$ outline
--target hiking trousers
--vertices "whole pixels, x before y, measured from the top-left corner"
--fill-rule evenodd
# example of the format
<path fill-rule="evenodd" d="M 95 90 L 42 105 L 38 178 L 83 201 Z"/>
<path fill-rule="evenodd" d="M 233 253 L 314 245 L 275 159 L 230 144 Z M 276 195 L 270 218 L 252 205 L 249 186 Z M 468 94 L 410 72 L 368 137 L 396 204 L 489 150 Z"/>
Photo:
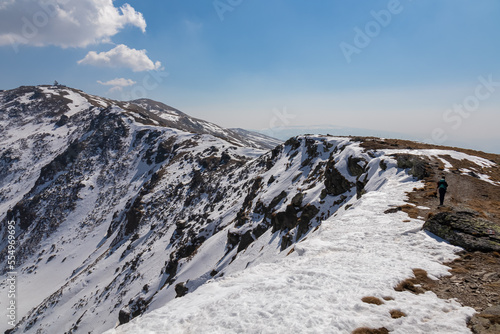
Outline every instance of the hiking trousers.
<path fill-rule="evenodd" d="M 439 188 L 440 201 L 440 205 L 443 205 L 446 192 L 446 189 L 442 188 Z"/>

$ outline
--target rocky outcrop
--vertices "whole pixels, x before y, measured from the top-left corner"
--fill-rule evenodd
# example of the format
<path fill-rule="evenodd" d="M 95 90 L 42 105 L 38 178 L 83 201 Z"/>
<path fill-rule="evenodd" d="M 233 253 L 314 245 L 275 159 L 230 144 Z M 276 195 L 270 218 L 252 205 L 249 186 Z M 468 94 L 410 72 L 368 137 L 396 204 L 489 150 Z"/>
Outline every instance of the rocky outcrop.
<path fill-rule="evenodd" d="M 350 190 L 354 186 L 335 168 L 335 159 L 329 160 L 324 174 L 325 178 L 325 189 L 324 193 L 328 195 L 337 196 L 342 194 Z"/>
<path fill-rule="evenodd" d="M 488 308 L 479 313 L 474 315 L 471 320 L 469 325 L 474 333 L 489 334 L 500 333 L 500 305 L 496 305 Z"/>
<path fill-rule="evenodd" d="M 462 247 L 468 251 L 500 251 L 500 226 L 492 222 L 479 217 L 476 213 L 467 211 L 461 211 L 457 212 L 442 212 L 433 216 L 424 224 L 423 228 L 428 231 L 446 240 L 452 244 Z"/>
<path fill-rule="evenodd" d="M 185 282 L 182 282 L 175 285 L 176 298 L 182 297 L 188 293 L 188 289 L 186 286 Z"/>
<path fill-rule="evenodd" d="M 429 176 L 429 167 L 427 162 L 418 156 L 407 154 L 397 154 L 395 155 L 397 162 L 398 168 L 409 169 L 408 173 L 413 176 L 420 180 L 424 179 L 425 177 Z"/>
<path fill-rule="evenodd" d="M 365 168 L 358 163 L 363 162 L 363 163 L 365 167 L 367 163 L 363 158 L 350 156 L 348 159 L 347 165 L 350 175 L 358 177 L 362 175 L 365 171 Z"/>

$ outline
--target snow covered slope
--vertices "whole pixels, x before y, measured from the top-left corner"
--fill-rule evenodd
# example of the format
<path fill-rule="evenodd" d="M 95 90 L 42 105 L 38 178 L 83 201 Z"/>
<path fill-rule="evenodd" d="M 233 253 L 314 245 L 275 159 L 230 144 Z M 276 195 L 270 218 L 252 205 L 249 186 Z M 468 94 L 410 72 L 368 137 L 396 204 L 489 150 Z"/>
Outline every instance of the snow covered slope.
<path fill-rule="evenodd" d="M 422 185 L 414 176 L 419 170 L 398 168 L 398 155 L 447 156 L 469 160 L 480 168 L 493 164 L 489 160 L 451 151 L 376 149 L 363 148 L 360 141 L 349 137 L 297 136 L 275 147 L 261 138 L 221 128 L 204 121 L 196 120 L 166 105 L 148 100 L 121 102 L 92 96 L 68 87 L 38 86 L 0 92 L 0 237 L 0 272 L 7 273 L 7 222 L 16 222 L 17 320 L 13 333 L 100 333 L 131 321 L 116 331 L 127 331 L 170 323 L 156 332 L 279 332 L 286 327 L 298 332 L 346 332 L 362 324 L 378 325 L 389 307 L 406 309 L 409 317 L 382 325 L 403 330 L 412 326 L 434 326 L 447 314 L 441 328 L 466 332 L 465 320 L 471 310 L 428 294 L 419 297 L 395 293 L 390 287 L 412 274 L 411 268 L 419 267 L 436 276 L 447 273 L 441 263 L 452 258 L 455 249 L 418 231 L 423 222 L 419 219 L 408 219 L 403 212 L 387 215 L 384 210 L 403 203 L 405 192 Z M 360 303 L 365 293 L 379 297 L 392 296 L 396 299 L 376 308 Z M 8 281 L 0 282 L 0 308 L 7 308 Z M 0 323 L 0 330 L 11 329 L 4 323 Z"/>
<path fill-rule="evenodd" d="M 415 184 L 414 180 L 405 173 L 397 169 L 394 163 L 390 163 L 385 173 L 375 172 L 366 186 L 367 193 L 359 200 L 351 199 L 349 210 L 342 209 L 332 217 L 323 222 L 318 230 L 311 233 L 307 239 L 295 245 L 288 251 L 251 265 L 245 270 L 210 281 L 191 294 L 172 302 L 106 334 L 151 333 L 348 333 L 359 327 L 384 327 L 394 333 L 470 333 L 465 325 L 467 318 L 474 313 L 473 309 L 463 307 L 455 301 L 438 299 L 431 291 L 421 296 L 407 292 L 396 292 L 393 287 L 400 281 L 412 275 L 411 268 L 424 268 L 433 276 L 445 275 L 448 271 L 440 262 L 454 258 L 454 247 L 439 242 L 420 230 L 421 220 L 407 220 L 406 214 L 402 213 L 388 215 L 383 213 L 387 208 L 404 204 L 405 192 L 411 191 Z M 390 299 L 380 306 L 362 303 L 361 299 L 367 296 Z M 395 309 L 404 312 L 408 316 L 397 320 L 391 318 L 390 311 Z M 267 244 L 267 240 L 255 246 L 262 247 Z"/>

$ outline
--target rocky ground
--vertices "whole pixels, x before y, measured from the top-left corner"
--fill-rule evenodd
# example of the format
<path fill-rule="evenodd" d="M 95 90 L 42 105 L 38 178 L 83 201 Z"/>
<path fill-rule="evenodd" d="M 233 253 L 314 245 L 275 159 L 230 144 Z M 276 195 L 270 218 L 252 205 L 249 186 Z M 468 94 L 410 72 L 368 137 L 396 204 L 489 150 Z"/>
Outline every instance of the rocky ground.
<path fill-rule="evenodd" d="M 475 333 L 481 334 L 500 333 L 500 253 L 497 247 L 500 236 L 500 186 L 480 180 L 477 173 L 488 175 L 493 182 L 500 182 L 500 170 L 496 168 L 485 168 L 467 173 L 462 172 L 472 166 L 467 160 L 457 161 L 446 155 L 441 157 L 454 166 L 448 170 L 441 159 L 426 160 L 419 175 L 425 183 L 424 188 L 415 190 L 409 194 L 409 205 L 396 209 L 405 211 L 413 218 L 422 217 L 429 222 L 441 217 L 447 217 L 459 223 L 464 221 L 463 216 L 472 217 L 465 220 L 464 226 L 453 225 L 449 230 L 460 231 L 457 235 L 447 234 L 445 239 L 460 239 L 455 243 L 467 249 L 459 254 L 459 258 L 448 264 L 450 275 L 437 281 L 429 279 L 425 272 L 414 269 L 415 277 L 402 282 L 396 289 L 407 290 L 416 293 L 432 291 L 444 299 L 454 298 L 462 304 L 473 308 L 478 312 L 469 323 L 469 328 Z M 425 144 L 420 144 L 399 140 L 367 140 L 362 144 L 367 148 L 410 148 L 427 149 L 444 148 Z M 444 174 L 449 185 L 444 206 L 440 208 L 436 190 L 437 182 Z M 481 157 L 500 164 L 500 156 L 481 152 L 452 148 L 454 150 Z"/>

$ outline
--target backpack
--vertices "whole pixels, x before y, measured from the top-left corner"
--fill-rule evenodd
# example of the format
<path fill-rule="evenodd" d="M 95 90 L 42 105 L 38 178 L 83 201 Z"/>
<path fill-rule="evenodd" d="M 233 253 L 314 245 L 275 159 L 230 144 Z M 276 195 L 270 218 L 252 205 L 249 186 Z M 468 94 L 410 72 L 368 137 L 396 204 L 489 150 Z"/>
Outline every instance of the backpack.
<path fill-rule="evenodd" d="M 446 181 L 443 179 L 441 179 L 438 183 L 438 188 L 443 189 L 445 189 L 446 190 L 448 185 Z"/>

